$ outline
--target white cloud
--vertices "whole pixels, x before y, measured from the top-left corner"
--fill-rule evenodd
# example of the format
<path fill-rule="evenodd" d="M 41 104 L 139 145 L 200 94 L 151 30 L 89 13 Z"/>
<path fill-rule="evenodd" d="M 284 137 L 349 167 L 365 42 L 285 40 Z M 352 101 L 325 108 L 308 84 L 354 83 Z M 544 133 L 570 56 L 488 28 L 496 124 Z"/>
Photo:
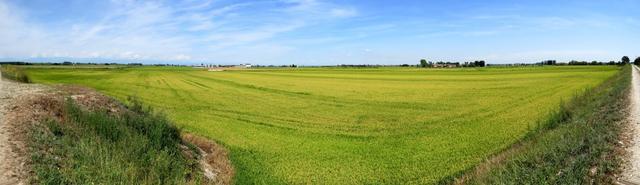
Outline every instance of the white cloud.
<path fill-rule="evenodd" d="M 62 57 L 149 60 L 192 60 L 199 59 L 214 60 L 222 56 L 228 56 L 229 48 L 237 49 L 239 53 L 247 53 L 270 48 L 280 54 L 292 51 L 292 47 L 275 44 L 269 41 L 278 35 L 290 32 L 320 21 L 330 21 L 329 17 L 337 19 L 356 15 L 357 10 L 311 0 L 282 0 L 290 6 L 266 10 L 261 6 L 272 7 L 273 1 L 243 3 L 223 5 L 216 1 L 185 1 L 170 5 L 155 1 L 111 0 L 112 5 L 102 10 L 106 15 L 95 20 L 80 22 L 69 22 L 54 20 L 46 24 L 28 19 L 30 11 L 37 11 L 12 6 L 9 2 L 0 0 L 0 55 L 16 58 L 41 57 Z M 19 15 L 18 11 L 25 11 Z"/>
<path fill-rule="evenodd" d="M 320 3 L 316 0 L 281 0 L 281 2 L 288 3 L 296 5 L 290 8 L 292 10 L 308 10 L 316 8 Z"/>
<path fill-rule="evenodd" d="M 357 15 L 358 14 L 356 10 L 351 8 L 344 9 L 342 8 L 335 8 L 330 10 L 330 15 L 334 17 L 352 17 Z"/>
<path fill-rule="evenodd" d="M 175 56 L 171 58 L 169 59 L 171 60 L 191 60 L 192 58 L 192 57 L 187 55 L 181 54 Z"/>

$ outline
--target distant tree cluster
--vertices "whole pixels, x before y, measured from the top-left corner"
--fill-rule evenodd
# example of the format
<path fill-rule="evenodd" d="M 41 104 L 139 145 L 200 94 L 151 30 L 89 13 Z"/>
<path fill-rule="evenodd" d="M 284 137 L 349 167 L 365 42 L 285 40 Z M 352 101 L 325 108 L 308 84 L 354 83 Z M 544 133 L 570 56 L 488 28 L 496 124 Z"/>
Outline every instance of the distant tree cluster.
<path fill-rule="evenodd" d="M 573 60 L 567 63 L 566 64 L 567 65 L 625 65 L 621 62 L 611 61 L 607 62 L 591 61 L 592 62 L 584 61 L 579 61 Z M 565 65 L 565 64 L 561 64 L 561 65 Z"/>
<path fill-rule="evenodd" d="M 167 66 L 185 66 L 187 65 L 183 65 L 171 64 L 153 64 L 153 66 L 160 66 L 158 67 Z"/>
<path fill-rule="evenodd" d="M 0 65 L 4 64 L 13 65 L 119 65 L 116 63 L 81 63 L 68 61 L 60 62 L 54 62 L 38 63 L 24 62 L 16 61 L 13 61 L 9 62 L 0 62 Z"/>
<path fill-rule="evenodd" d="M 605 62 L 595 61 L 595 60 L 590 62 L 586 61 L 571 60 L 571 61 L 564 63 L 557 62 L 556 60 L 546 60 L 535 64 L 540 65 L 624 65 L 629 63 L 627 62 L 625 63 L 624 57 L 623 60 L 618 62 L 614 61 Z"/>
<path fill-rule="evenodd" d="M 145 64 L 139 63 L 130 63 L 126 64 L 110 63 L 103 63 L 83 62 L 74 62 L 70 61 L 56 62 L 36 63 L 27 62 L 15 61 L 10 61 L 6 62 L 0 62 L 0 65 L 6 64 L 7 65 L 67 65 L 65 66 L 74 65 L 121 65 L 138 66 L 142 66 Z M 154 66 L 186 66 L 188 65 L 168 64 L 151 64 Z"/>
<path fill-rule="evenodd" d="M 363 64 L 341 64 L 339 65 L 338 66 L 338 67 L 353 68 L 371 68 L 384 67 L 383 65 L 379 65 Z"/>
<path fill-rule="evenodd" d="M 292 65 L 252 65 L 252 68 L 294 68 L 301 67 L 295 64 L 290 64 Z M 238 65 L 236 65 L 214 65 L 217 67 L 234 67 Z M 332 66 L 317 66 L 320 67 L 334 67 Z"/>
<path fill-rule="evenodd" d="M 116 63 L 83 63 L 77 62 L 65 61 L 61 63 L 57 62 L 50 63 L 52 62 L 44 63 L 39 63 L 36 65 L 119 65 Z"/>
<path fill-rule="evenodd" d="M 541 64 L 544 65 L 556 65 L 557 63 L 557 61 L 555 60 L 544 60 L 546 61 L 542 61 Z"/>
<path fill-rule="evenodd" d="M 335 67 L 354 68 L 371 68 L 388 67 L 420 67 L 420 65 L 401 64 L 399 65 L 390 65 L 372 64 L 339 64 L 341 65 L 331 66 L 306 66 L 309 67 Z"/>
<path fill-rule="evenodd" d="M 623 56 L 621 60 L 623 62 L 621 63 L 628 64 L 630 63 L 630 58 L 627 56 Z M 634 65 L 640 65 L 640 57 L 637 57 L 633 62 Z"/>
<path fill-rule="evenodd" d="M 573 60 L 569 62 L 568 61 L 568 65 L 608 65 L 608 64 L 612 65 L 616 65 L 616 63 L 615 62 L 611 63 L 612 62 L 607 63 L 596 61 L 586 62 L 588 61 L 579 61 Z"/>
<path fill-rule="evenodd" d="M 33 63 L 26 62 L 14 61 L 9 61 L 7 62 L 0 62 L 0 65 L 33 65 Z"/>
<path fill-rule="evenodd" d="M 479 61 L 470 62 L 466 62 L 463 64 L 461 65 L 464 67 L 485 67 L 486 65 L 485 61 L 483 60 L 477 60 Z"/>
<path fill-rule="evenodd" d="M 432 64 L 431 62 L 427 62 L 427 60 L 425 59 L 421 59 L 420 61 L 420 65 L 419 63 L 420 67 L 424 68 L 429 67 L 433 66 L 432 65 Z"/>
<path fill-rule="evenodd" d="M 629 64 L 630 62 L 630 58 L 627 56 L 623 56 L 621 60 L 623 64 Z"/>
<path fill-rule="evenodd" d="M 529 66 L 541 66 L 544 64 L 540 63 L 507 63 L 505 64 L 487 64 L 487 66 L 498 67 L 512 67 Z"/>

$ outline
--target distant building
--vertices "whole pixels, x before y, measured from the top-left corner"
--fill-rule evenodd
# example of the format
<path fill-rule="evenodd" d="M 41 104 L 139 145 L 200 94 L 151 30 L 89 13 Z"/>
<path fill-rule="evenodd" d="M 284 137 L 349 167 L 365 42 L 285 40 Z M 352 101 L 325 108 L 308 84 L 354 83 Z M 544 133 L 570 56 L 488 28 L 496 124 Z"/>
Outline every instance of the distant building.
<path fill-rule="evenodd" d="M 252 65 L 248 63 L 246 64 L 241 64 L 235 67 L 244 68 L 251 68 L 252 66 Z"/>
<path fill-rule="evenodd" d="M 436 68 L 455 68 L 460 66 L 460 64 L 458 63 L 437 63 L 433 64 L 433 67 Z"/>

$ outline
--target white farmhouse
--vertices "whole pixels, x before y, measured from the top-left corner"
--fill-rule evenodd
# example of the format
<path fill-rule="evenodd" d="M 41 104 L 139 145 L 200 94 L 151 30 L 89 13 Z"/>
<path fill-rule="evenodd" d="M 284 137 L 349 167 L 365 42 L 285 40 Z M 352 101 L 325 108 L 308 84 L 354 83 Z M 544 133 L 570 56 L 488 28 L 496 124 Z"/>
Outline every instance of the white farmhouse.
<path fill-rule="evenodd" d="M 250 68 L 253 66 L 249 63 L 245 64 L 241 64 L 236 67 L 243 68 Z"/>

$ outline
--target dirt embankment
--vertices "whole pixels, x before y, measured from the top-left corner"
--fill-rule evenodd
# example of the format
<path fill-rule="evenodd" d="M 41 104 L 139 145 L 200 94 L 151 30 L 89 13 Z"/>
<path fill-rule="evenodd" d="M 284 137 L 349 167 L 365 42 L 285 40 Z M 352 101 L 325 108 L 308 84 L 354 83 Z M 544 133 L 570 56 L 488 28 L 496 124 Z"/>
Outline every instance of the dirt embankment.
<path fill-rule="evenodd" d="M 28 136 L 29 130 L 35 124 L 39 124 L 47 119 L 65 119 L 62 115 L 65 96 L 71 98 L 84 109 L 95 110 L 106 110 L 111 114 L 117 114 L 123 111 L 128 111 L 123 105 L 112 99 L 87 88 L 65 86 L 53 87 L 31 84 L 25 84 L 2 80 L 0 84 L 0 185 L 17 184 L 27 184 L 32 173 L 29 167 L 30 163 L 28 147 L 25 146 L 29 140 Z M 183 140 L 198 147 L 201 153 L 197 157 L 189 153 L 188 157 L 197 158 L 205 176 L 210 184 L 230 184 L 235 171 L 228 160 L 228 151 L 220 145 L 207 139 L 188 134 L 183 134 Z"/>
<path fill-rule="evenodd" d="M 20 137 L 21 133 L 20 125 L 15 124 L 14 120 L 17 115 L 7 113 L 12 112 L 11 110 L 15 108 L 13 105 L 22 99 L 44 93 L 47 88 L 41 85 L 17 83 L 0 78 L 0 185 L 11 184 L 23 184 L 28 183 L 24 180 L 28 177 L 28 171 L 26 167 L 28 159 L 24 149 L 24 139 Z"/>

